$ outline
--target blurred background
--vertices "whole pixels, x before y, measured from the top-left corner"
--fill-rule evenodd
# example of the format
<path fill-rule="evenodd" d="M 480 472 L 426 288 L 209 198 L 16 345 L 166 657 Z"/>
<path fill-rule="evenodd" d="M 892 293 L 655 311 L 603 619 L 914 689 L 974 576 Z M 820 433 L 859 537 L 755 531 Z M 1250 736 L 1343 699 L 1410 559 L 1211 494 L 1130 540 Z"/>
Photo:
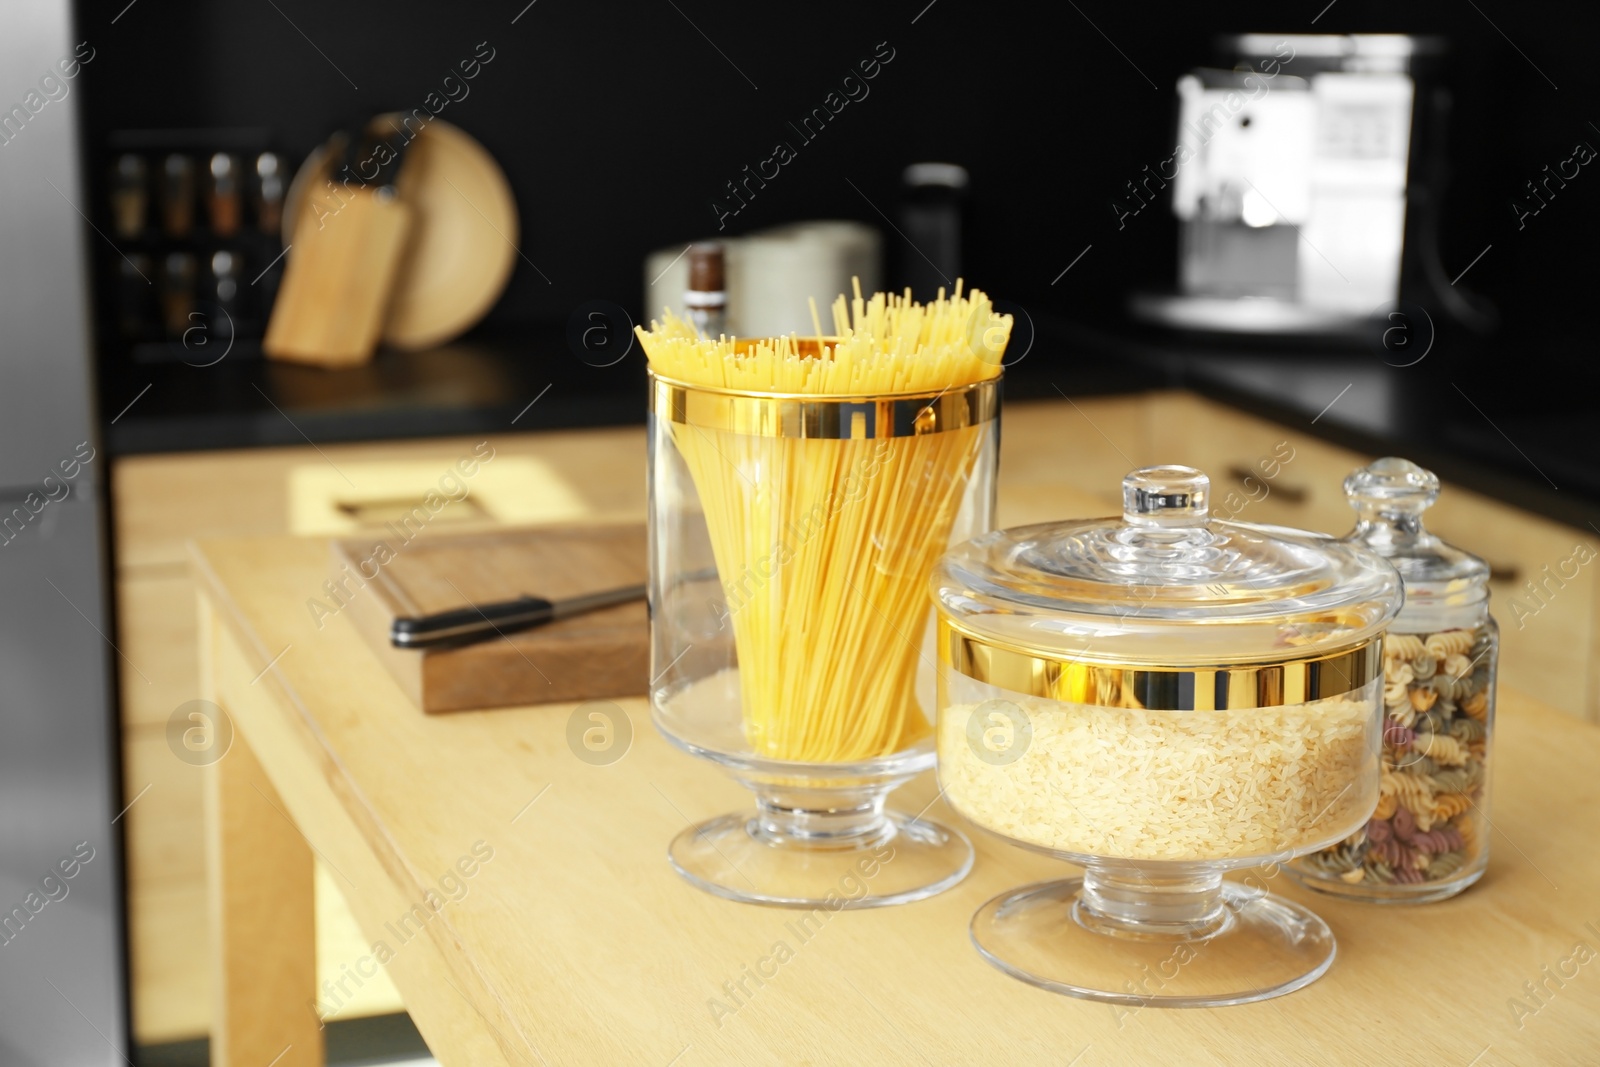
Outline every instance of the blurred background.
<path fill-rule="evenodd" d="M 1118 426 L 1152 426 L 1140 396 L 1182 395 L 1194 450 L 1243 475 L 1286 434 L 1313 457 L 1260 517 L 1342 533 L 1338 477 L 1361 457 L 1398 452 L 1430 466 L 1481 508 L 1455 520 L 1470 530 L 1516 529 L 1487 550 L 1503 597 L 1600 531 L 1600 451 L 1593 434 L 1592 250 L 1600 233 L 1600 178 L 1587 173 L 1600 145 L 1594 10 L 1490 3 L 1149 5 L 908 0 L 886 5 L 665 0 L 614 7 L 545 0 L 484 4 L 9 0 L 0 117 L 4 498 L 28 513 L 7 528 L 0 584 L 12 598 L 51 606 L 2 635 L 11 696 L 0 784 L 15 801 L 0 821 L 6 903 L 82 836 L 105 844 L 73 899 L 84 921 L 28 932 L 38 962 L 86 952 L 105 964 L 57 999 L 15 948 L 0 960 L 6 1062 L 117 1062 L 124 1041 L 142 1063 L 205 1062 L 204 896 L 197 777 L 141 794 L 186 767 L 168 751 L 169 714 L 198 694 L 185 540 L 227 532 L 333 533 L 394 508 L 430 439 L 643 423 L 645 365 L 629 329 L 683 303 L 696 241 L 721 240 L 732 331 L 806 330 L 802 294 L 827 302 L 852 275 L 926 298 L 961 276 L 1019 318 L 1007 373 L 1007 402 L 1064 398 L 1061 456 L 1116 492 Z M 1576 715 L 1600 718 L 1590 665 L 1597 597 L 1567 594 L 1519 684 Z M 329 1028 L 335 1059 L 422 1051 L 383 988 Z M 389 476 L 385 495 L 329 505 L 292 466 L 335 444 Z M 41 1057 L 28 1014 L 73 1038 Z M 61 506 L 44 474 L 72 483 Z M 317 226 L 351 209 L 352 226 Z"/>
<path fill-rule="evenodd" d="M 1428 309 L 1440 342 L 1411 376 L 1437 391 L 1490 395 L 1503 430 L 1562 466 L 1547 420 L 1581 416 L 1584 390 L 1550 386 L 1586 380 L 1583 255 L 1598 223 L 1580 173 L 1536 216 L 1526 188 L 1600 136 L 1582 108 L 1596 74 L 1581 58 L 1591 14 L 1563 12 L 1559 28 L 1542 15 L 1434 3 L 1398 10 L 1346 0 L 1290 20 L 1274 5 L 1147 11 L 1016 7 L 952 14 L 941 0 L 922 10 L 867 13 L 823 3 L 754 13 L 735 5 L 635 10 L 621 26 L 606 12 L 551 3 L 503 15 L 401 3 L 378 10 L 353 3 L 309 14 L 274 5 L 164 7 L 157 15 L 113 3 L 80 5 L 79 21 L 98 52 L 79 80 L 88 216 L 111 234 L 112 187 L 122 149 L 143 145 L 152 183 L 167 149 L 188 149 L 200 181 L 212 150 L 232 151 L 245 183 L 257 152 L 279 152 L 286 178 L 331 134 L 379 113 L 425 107 L 473 135 L 505 171 L 523 228 L 507 288 L 469 339 L 484 343 L 474 370 L 564 382 L 569 399 L 528 413 L 531 425 L 639 413 L 637 364 L 596 369 L 566 357 L 565 328 L 578 305 L 603 299 L 648 322 L 642 287 L 646 254 L 707 236 L 738 236 L 805 219 L 850 219 L 880 231 L 887 284 L 902 286 L 928 265 L 908 241 L 906 166 L 928 160 L 962 167 L 958 269 L 973 283 L 1028 310 L 1045 342 L 1014 378 L 1122 357 L 1143 343 L 1205 348 L 1213 338 L 1151 329 L 1128 309 L 1132 296 L 1178 286 L 1180 228 L 1169 189 L 1151 181 L 1177 142 L 1180 77 L 1200 67 L 1258 66 L 1222 40 L 1228 34 L 1406 33 L 1423 38 L 1408 65 L 1417 75 L 1410 182 L 1402 297 Z M 150 424 L 163 414 L 200 419 L 219 397 L 282 435 L 282 421 L 242 380 L 263 369 L 231 366 L 206 378 L 171 366 L 136 372 L 116 329 L 115 252 L 101 240 L 96 248 L 103 404 L 115 412 L 151 377 L 161 385 L 118 425 L 132 445 L 201 443 Z M 809 142 L 795 126 L 883 43 L 893 59 Z M 317 417 L 346 390 L 289 376 L 265 391 Z M 1499 435 L 1446 427 L 1437 436 L 1511 469 L 1522 461 Z M 249 286 L 278 246 L 240 246 L 235 267 L 246 297 L 261 298 L 274 276 Z M 765 187 L 747 181 L 783 140 L 797 153 Z M 376 421 L 326 425 L 331 436 L 410 432 Z M 441 374 L 434 361 L 394 361 L 387 373 Z M 468 81 L 456 66 L 481 50 L 495 57 Z M 246 298 L 242 312 L 259 336 L 266 309 Z M 1537 373 L 1508 374 L 1508 352 L 1537 364 Z M 1312 76 L 1318 59 L 1304 55 L 1282 74 Z M 756 191 L 739 207 L 728 183 Z M 1251 347 L 1283 350 L 1275 337 Z"/>
<path fill-rule="evenodd" d="M 497 56 L 441 116 L 471 131 L 504 167 L 526 219 L 524 250 L 549 278 L 521 261 L 490 323 L 562 322 L 580 300 L 608 296 L 639 316 L 640 260 L 650 249 L 717 232 L 711 203 L 747 164 L 754 167 L 827 93 L 883 40 L 896 54 L 859 108 L 851 108 L 727 226 L 732 234 L 805 218 L 843 218 L 884 226 L 872 203 L 892 214 L 905 165 L 922 160 L 954 161 L 971 173 L 965 267 L 986 289 L 1039 310 L 1099 321 L 1114 319 L 1130 286 L 1173 283 L 1177 226 L 1166 204 L 1119 229 L 1111 204 L 1128 198 L 1124 183 L 1172 152 L 1179 75 L 1220 59 L 1211 43 L 1220 33 L 1405 33 L 1440 36 L 1450 46 L 1441 87 L 1452 99 L 1441 136 L 1450 188 L 1443 198 L 1440 258 L 1458 270 L 1491 241 L 1504 242 L 1468 276 L 1501 307 L 1509 331 L 1527 348 L 1561 349 L 1579 338 L 1586 277 L 1564 265 L 1595 236 L 1596 217 L 1575 187 L 1570 210 L 1519 233 L 1508 201 L 1580 141 L 1598 138 L 1585 110 L 1599 77 L 1585 57 L 1594 15 L 1441 3 L 1393 6 L 1344 0 L 1293 19 L 1277 4 L 1132 9 L 1000 4 L 975 12 L 938 0 L 912 25 L 906 13 L 822 2 L 757 10 L 706 1 L 692 10 L 642 4 L 620 21 L 613 12 L 540 0 L 518 20 L 405 0 L 385 5 L 339 4 L 309 12 L 282 5 L 166 5 L 154 14 L 133 9 L 92 35 L 122 4 L 80 4 L 82 33 L 103 48 L 82 81 L 85 138 L 96 178 L 110 169 L 112 131 L 136 128 L 262 128 L 272 146 L 298 162 L 340 124 L 381 111 L 416 108 L 484 40 Z M 1089 243 L 1100 255 L 1069 287 L 1050 282 Z"/>

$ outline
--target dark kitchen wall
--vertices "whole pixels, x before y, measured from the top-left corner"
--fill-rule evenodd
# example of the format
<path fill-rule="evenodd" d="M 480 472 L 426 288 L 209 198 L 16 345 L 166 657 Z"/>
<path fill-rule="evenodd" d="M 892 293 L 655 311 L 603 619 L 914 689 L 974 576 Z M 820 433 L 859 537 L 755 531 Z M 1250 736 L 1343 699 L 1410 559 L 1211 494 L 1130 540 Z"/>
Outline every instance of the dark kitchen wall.
<path fill-rule="evenodd" d="M 484 41 L 495 57 L 440 116 L 475 134 L 508 170 L 522 214 L 522 260 L 494 317 L 502 322 L 564 318 L 579 301 L 605 297 L 637 313 L 646 251 L 715 232 L 724 185 L 788 140 L 798 154 L 727 226 L 732 233 L 798 218 L 847 217 L 882 226 L 894 209 L 898 173 L 908 161 L 958 161 L 973 173 L 967 277 L 996 294 L 1044 311 L 1095 319 L 1114 317 L 1128 289 L 1172 281 L 1176 231 L 1165 203 L 1120 223 L 1111 205 L 1127 181 L 1172 153 L 1175 77 L 1209 60 L 1217 32 L 1426 32 L 1448 38 L 1454 107 L 1448 129 L 1453 182 L 1442 207 L 1441 257 L 1451 277 L 1491 245 L 1460 285 L 1490 294 L 1504 313 L 1503 336 L 1536 361 L 1587 339 L 1591 249 L 1600 233 L 1600 176 L 1586 168 L 1537 215 L 1518 220 L 1511 206 L 1525 181 L 1571 156 L 1578 141 L 1600 146 L 1593 9 L 1453 0 L 1398 5 L 1357 0 L 1223 4 L 916 0 L 757 4 L 704 0 L 316 3 L 305 0 L 97 0 L 80 4 L 80 33 L 97 51 L 82 80 L 93 165 L 104 168 L 106 133 L 128 127 L 265 126 L 296 160 L 339 124 L 390 109 L 418 108 Z M 788 124 L 818 106 L 862 60 L 889 53 L 863 99 L 849 104 L 812 143 L 802 143 Z M 1089 245 L 1093 249 L 1056 285 L 1061 271 Z"/>

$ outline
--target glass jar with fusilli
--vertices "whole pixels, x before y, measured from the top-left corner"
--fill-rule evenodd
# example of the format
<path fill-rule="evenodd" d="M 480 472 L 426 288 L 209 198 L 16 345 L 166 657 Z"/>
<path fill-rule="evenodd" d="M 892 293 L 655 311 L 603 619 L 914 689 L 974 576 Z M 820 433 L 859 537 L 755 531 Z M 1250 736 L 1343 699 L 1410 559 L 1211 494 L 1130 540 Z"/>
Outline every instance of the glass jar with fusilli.
<path fill-rule="evenodd" d="M 1381 554 L 1397 568 L 1405 585 L 1405 604 L 1384 641 L 1384 720 L 1380 794 L 1377 809 L 1363 828 L 1345 841 L 1293 862 L 1291 871 L 1307 886 L 1337 895 L 1377 902 L 1427 902 L 1453 896 L 1480 879 L 1488 860 L 1488 817 L 1498 631 L 1488 609 L 1488 566 L 1483 560 L 1447 544 L 1425 529 L 1421 514 L 1439 497 L 1439 480 L 1429 471 L 1402 459 L 1384 458 L 1350 475 L 1343 485 L 1360 518 L 1349 538 Z"/>

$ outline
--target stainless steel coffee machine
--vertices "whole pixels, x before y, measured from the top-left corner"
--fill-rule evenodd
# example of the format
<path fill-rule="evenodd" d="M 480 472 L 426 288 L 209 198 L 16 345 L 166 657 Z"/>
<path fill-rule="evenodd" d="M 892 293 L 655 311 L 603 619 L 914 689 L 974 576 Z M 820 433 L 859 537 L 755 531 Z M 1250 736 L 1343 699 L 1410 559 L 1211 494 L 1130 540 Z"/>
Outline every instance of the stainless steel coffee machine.
<path fill-rule="evenodd" d="M 1241 332 L 1298 333 L 1350 329 L 1400 298 L 1407 251 L 1408 213 L 1431 169 L 1418 157 L 1417 116 L 1422 112 L 1418 73 L 1431 71 L 1426 59 L 1443 52 L 1438 40 L 1400 35 L 1296 35 L 1240 34 L 1221 39 L 1221 53 L 1232 66 L 1192 70 L 1177 81 L 1179 112 L 1173 153 L 1151 171 L 1167 186 L 1180 229 L 1177 293 L 1135 298 L 1136 313 L 1170 325 Z"/>

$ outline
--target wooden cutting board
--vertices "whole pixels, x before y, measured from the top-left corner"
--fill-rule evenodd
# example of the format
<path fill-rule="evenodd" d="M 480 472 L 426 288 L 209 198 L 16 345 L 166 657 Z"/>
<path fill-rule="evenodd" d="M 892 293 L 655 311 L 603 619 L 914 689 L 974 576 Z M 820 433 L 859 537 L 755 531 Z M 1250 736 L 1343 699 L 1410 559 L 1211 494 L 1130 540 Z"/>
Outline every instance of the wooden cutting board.
<path fill-rule="evenodd" d="M 642 524 L 608 525 L 587 524 L 498 531 L 429 538 L 397 546 L 391 537 L 387 552 L 378 552 L 375 538 L 333 541 L 331 574 L 335 585 L 351 591 L 341 612 L 349 614 L 371 648 L 419 708 L 429 713 L 643 695 L 648 683 L 648 612 L 643 599 L 458 648 L 407 650 L 391 647 L 389 636 L 392 620 L 530 595 L 557 599 L 645 582 L 647 573 L 646 530 Z"/>

